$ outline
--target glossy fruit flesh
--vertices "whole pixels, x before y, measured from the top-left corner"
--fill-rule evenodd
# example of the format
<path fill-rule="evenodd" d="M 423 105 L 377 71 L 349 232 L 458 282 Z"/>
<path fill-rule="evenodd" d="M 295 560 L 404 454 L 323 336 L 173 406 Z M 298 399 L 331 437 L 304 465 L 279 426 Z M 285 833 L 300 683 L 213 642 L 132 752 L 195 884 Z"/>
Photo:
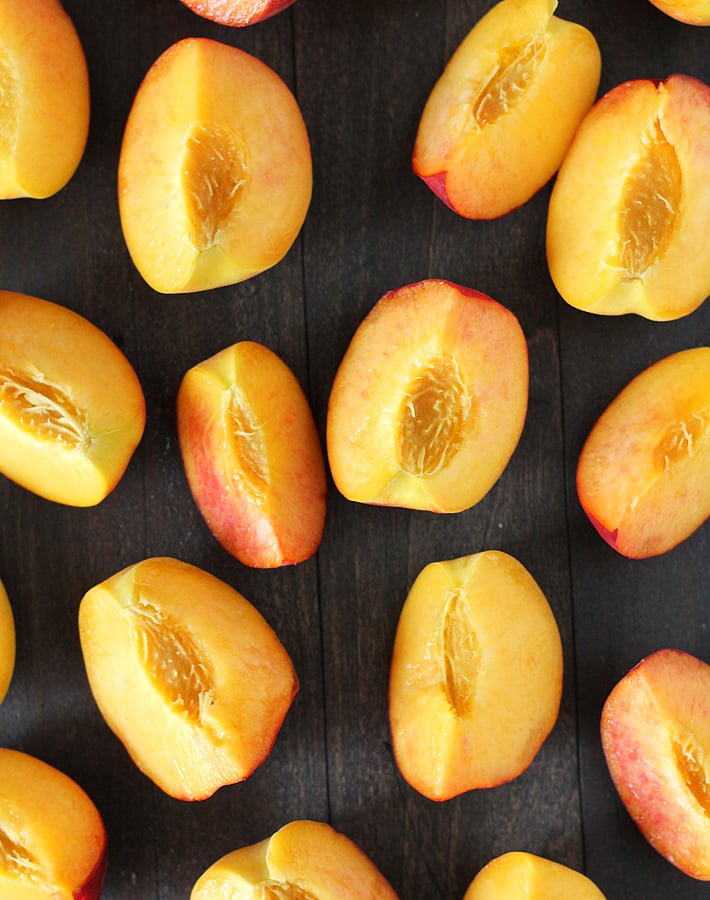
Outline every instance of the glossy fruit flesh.
<path fill-rule="evenodd" d="M 710 348 L 698 347 L 679 352 L 659 361 L 636 377 L 615 399 L 595 424 L 581 452 L 577 470 L 577 489 L 581 504 L 597 529 L 609 544 L 628 557 L 643 558 L 667 552 L 698 529 L 710 515 Z"/>

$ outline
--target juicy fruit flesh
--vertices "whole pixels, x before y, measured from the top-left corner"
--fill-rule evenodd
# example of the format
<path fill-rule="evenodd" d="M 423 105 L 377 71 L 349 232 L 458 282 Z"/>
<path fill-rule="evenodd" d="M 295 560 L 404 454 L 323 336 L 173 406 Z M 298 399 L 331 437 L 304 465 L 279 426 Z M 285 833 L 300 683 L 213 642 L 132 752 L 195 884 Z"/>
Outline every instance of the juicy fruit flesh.
<path fill-rule="evenodd" d="M 89 442 L 89 430 L 85 414 L 74 405 L 63 389 L 38 377 L 8 369 L 0 369 L 0 413 L 14 419 L 15 423 L 38 439 L 59 443 L 70 449 L 84 449 Z"/>
<path fill-rule="evenodd" d="M 474 126 L 480 130 L 494 123 L 517 103 L 534 78 L 536 71 L 546 52 L 547 42 L 545 35 L 533 35 L 511 45 L 503 45 L 498 52 L 490 75 L 475 96 L 472 108 Z"/>
<path fill-rule="evenodd" d="M 207 250 L 218 242 L 220 231 L 228 221 L 241 194 L 245 189 L 248 178 L 245 150 L 235 140 L 233 136 L 222 129 L 197 123 L 193 126 L 187 139 L 183 165 L 182 182 L 190 225 L 190 239 L 196 250 L 201 251 Z"/>
<path fill-rule="evenodd" d="M 616 251 L 616 265 L 624 272 L 624 279 L 631 280 L 638 278 L 664 254 L 672 239 L 674 224 L 677 218 L 682 194 L 682 173 L 675 149 L 665 138 L 657 121 L 651 132 L 642 143 L 642 153 L 631 169 L 624 183 L 618 217 L 619 240 Z"/>
<path fill-rule="evenodd" d="M 692 735 L 688 734 L 681 737 L 676 737 L 673 743 L 674 754 L 679 769 L 688 788 L 700 806 L 705 816 L 710 816 L 710 780 L 702 748 Z"/>
<path fill-rule="evenodd" d="M 244 484 L 255 497 L 264 496 L 269 483 L 266 446 L 260 426 L 248 404 L 243 399 L 236 385 L 224 394 L 223 418 L 226 435 L 226 441 L 234 468 Z"/>
<path fill-rule="evenodd" d="M 12 837 L 4 827 L 0 825 L 0 869 L 7 875 L 22 882 L 29 883 L 39 892 L 48 897 L 54 896 L 57 888 L 47 882 L 39 863 L 23 844 L 20 836 Z"/>
<path fill-rule="evenodd" d="M 313 894 L 291 883 L 287 882 L 269 880 L 257 885 L 253 893 L 249 896 L 249 900 L 316 900 Z"/>
<path fill-rule="evenodd" d="M 708 435 L 708 423 L 710 419 L 710 407 L 699 411 L 692 411 L 689 417 L 673 424 L 666 429 L 662 438 L 655 447 L 653 455 L 654 462 L 658 469 L 668 473 L 672 466 L 676 466 L 693 457 L 697 448 L 707 441 Z"/>
<path fill-rule="evenodd" d="M 18 82 L 12 65 L 4 49 L 0 47 L 0 160 L 6 160 L 13 157 L 17 133 L 17 116 L 19 104 L 18 97 Z"/>
<path fill-rule="evenodd" d="M 204 714 L 214 696 L 214 678 L 209 664 L 201 656 L 197 645 L 189 630 L 177 623 L 151 603 L 142 600 L 138 597 L 136 603 L 127 609 L 132 617 L 137 640 L 140 647 L 140 659 L 155 685 L 172 708 L 181 713 L 193 724 L 201 725 Z"/>
<path fill-rule="evenodd" d="M 416 477 L 431 477 L 449 464 L 463 443 L 463 429 L 471 410 L 472 402 L 455 360 L 447 356 L 443 356 L 424 366 L 410 384 L 400 408 L 398 436 L 398 449 L 401 470 Z"/>
<path fill-rule="evenodd" d="M 458 718 L 465 718 L 470 715 L 474 704 L 476 680 L 480 669 L 480 648 L 477 643 L 472 620 L 465 595 L 460 591 L 452 591 L 445 602 L 437 631 L 437 648 L 442 667 L 442 685 L 451 708 Z"/>

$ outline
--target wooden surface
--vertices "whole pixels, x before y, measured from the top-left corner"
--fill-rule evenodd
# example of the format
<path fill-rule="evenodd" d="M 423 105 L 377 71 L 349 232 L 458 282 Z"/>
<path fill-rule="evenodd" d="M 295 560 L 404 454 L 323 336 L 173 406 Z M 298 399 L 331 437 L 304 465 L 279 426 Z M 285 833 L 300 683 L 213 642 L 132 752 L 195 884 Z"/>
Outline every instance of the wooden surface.
<path fill-rule="evenodd" d="M 663 355 L 710 340 L 710 303 L 678 323 L 655 324 L 636 317 L 600 318 L 571 309 L 558 298 L 546 270 L 544 236 L 549 187 L 518 211 L 494 222 L 466 222 L 447 209 L 410 171 L 411 149 L 424 101 L 452 51 L 491 3 L 480 0 L 304 0 L 268 21 L 237 32 L 202 20 L 175 0 L 65 0 L 86 50 L 92 86 L 92 125 L 85 158 L 70 185 L 49 201 L 5 201 L 0 212 L 0 286 L 57 301 L 89 317 L 122 347 L 139 374 L 148 401 L 146 434 L 120 485 L 99 507 L 82 510 L 53 505 L 0 478 L 0 572 L 14 607 L 18 639 L 15 677 L 0 713 L 0 743 L 37 755 L 71 775 L 88 791 L 104 817 L 110 842 L 105 900 L 186 899 L 195 880 L 220 855 L 266 836 L 295 817 L 328 820 L 369 853 L 402 898 L 456 900 L 489 858 L 514 848 L 538 853 L 587 872 L 610 900 L 707 898 L 709 887 L 680 874 L 645 843 L 618 801 L 604 764 L 597 730 L 602 703 L 615 682 L 644 655 L 663 646 L 680 647 L 710 661 L 708 597 L 710 526 L 664 557 L 635 563 L 614 554 L 591 529 L 575 497 L 574 472 L 581 444 L 598 415 L 630 378 Z M 266 572 L 247 569 L 228 556 L 210 536 L 188 492 L 176 441 L 175 396 L 186 368 L 239 339 L 261 340 L 282 356 L 300 377 L 323 435 L 330 384 L 356 326 L 384 291 L 429 276 L 449 278 L 488 293 L 517 313 L 529 342 L 531 374 L 529 413 L 521 442 L 502 478 L 485 499 L 469 512 L 447 517 L 351 504 L 330 485 L 326 532 L 317 557 L 298 567 Z M 281 264 L 246 283 L 203 294 L 166 297 L 151 292 L 134 269 L 121 236 L 116 199 L 116 171 L 122 130 L 135 92 L 150 64 L 175 40 L 192 35 L 208 36 L 247 49 L 274 68 L 296 92 L 310 133 L 314 166 L 314 197 L 302 234 Z M 102 720 L 89 693 L 78 642 L 76 613 L 83 592 L 121 567 L 163 553 L 200 565 L 239 589 L 265 614 L 293 657 L 302 686 L 269 758 L 249 780 L 192 805 L 168 798 L 140 774 Z M 390 749 L 386 697 L 390 653 L 400 608 L 413 580 L 425 563 L 495 547 L 516 555 L 536 577 L 555 611 L 564 641 L 565 683 L 559 723 L 528 771 L 507 785 L 436 804 L 417 795 L 399 776 Z M 683 72 L 710 81 L 710 31 L 673 22 L 645 0 L 563 0 L 557 13 L 592 28 L 603 55 L 602 93 L 625 79 Z M 697 252 L 709 252 L 706 234 Z"/>

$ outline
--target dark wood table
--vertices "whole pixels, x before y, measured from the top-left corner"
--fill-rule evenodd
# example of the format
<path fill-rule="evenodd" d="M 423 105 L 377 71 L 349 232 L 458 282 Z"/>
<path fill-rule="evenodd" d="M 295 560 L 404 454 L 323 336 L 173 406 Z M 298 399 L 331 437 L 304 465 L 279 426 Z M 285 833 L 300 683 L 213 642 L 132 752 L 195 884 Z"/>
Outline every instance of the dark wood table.
<path fill-rule="evenodd" d="M 586 872 L 610 900 L 706 898 L 710 888 L 679 873 L 646 844 L 620 804 L 606 770 L 599 738 L 600 707 L 615 682 L 648 652 L 670 645 L 710 660 L 710 529 L 707 525 L 671 553 L 646 561 L 627 561 L 605 545 L 590 526 L 575 496 L 574 473 L 581 444 L 597 416 L 632 376 L 663 355 L 710 340 L 710 302 L 682 320 L 661 325 L 632 316 L 604 318 L 575 311 L 558 298 L 547 271 L 544 240 L 549 186 L 522 208 L 494 222 L 468 222 L 448 210 L 410 171 L 411 150 L 422 106 L 451 52 L 491 3 L 468 0 L 302 0 L 267 22 L 237 32 L 199 18 L 175 0 L 65 0 L 87 53 L 92 89 L 92 124 L 85 158 L 71 183 L 52 199 L 7 201 L 0 211 L 0 287 L 49 298 L 84 314 L 117 341 L 139 373 L 148 405 L 144 438 L 118 488 L 95 509 L 74 509 L 51 504 L 0 477 L 0 574 L 13 604 L 17 629 L 17 665 L 9 693 L 0 710 L 0 743 L 37 755 L 78 780 L 100 809 L 110 838 L 105 900 L 170 900 L 186 896 L 202 871 L 224 853 L 261 839 L 294 818 L 326 819 L 369 853 L 402 898 L 457 900 L 486 861 L 510 849 L 533 851 Z M 249 338 L 267 344 L 289 363 L 308 393 L 322 435 L 334 372 L 359 321 L 385 291 L 428 276 L 444 277 L 486 292 L 516 312 L 528 338 L 531 372 L 529 412 L 521 442 L 501 480 L 476 508 L 450 517 L 346 502 L 329 482 L 327 528 L 317 557 L 296 567 L 267 571 L 248 570 L 222 550 L 210 535 L 189 494 L 177 446 L 175 395 L 185 370 L 233 341 Z M 191 35 L 212 37 L 250 51 L 278 71 L 299 99 L 312 141 L 315 192 L 304 229 L 286 258 L 272 270 L 239 285 L 202 294 L 163 296 L 150 291 L 131 263 L 120 230 L 115 176 L 123 129 L 135 91 L 152 62 L 175 40 Z M 191 804 L 167 798 L 140 773 L 98 713 L 88 688 L 78 641 L 77 608 L 84 591 L 124 566 L 153 555 L 170 555 L 204 567 L 244 593 L 274 626 L 293 658 L 302 686 L 269 758 L 246 782 L 221 789 L 209 800 Z M 565 646 L 565 683 L 559 722 L 530 768 L 514 782 L 438 804 L 424 799 L 404 783 L 394 763 L 388 730 L 387 687 L 391 648 L 401 606 L 415 576 L 426 563 L 495 547 L 515 555 L 536 577 L 555 610 Z M 685 72 L 710 82 L 710 32 L 674 22 L 645 0 L 567 0 L 557 13 L 591 28 L 603 55 L 602 92 L 627 79 Z M 710 234 L 699 236 L 698 252 L 709 253 Z"/>

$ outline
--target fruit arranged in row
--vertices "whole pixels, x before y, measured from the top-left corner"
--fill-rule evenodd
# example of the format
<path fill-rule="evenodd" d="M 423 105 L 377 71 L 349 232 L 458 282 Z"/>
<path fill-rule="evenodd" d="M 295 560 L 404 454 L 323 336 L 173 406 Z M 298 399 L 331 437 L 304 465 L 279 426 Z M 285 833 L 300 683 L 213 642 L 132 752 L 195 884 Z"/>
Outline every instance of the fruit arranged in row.
<path fill-rule="evenodd" d="M 472 507 L 492 488 L 509 462 L 523 431 L 528 399 L 528 357 L 525 337 L 514 314 L 482 293 L 441 280 L 427 280 L 384 294 L 357 329 L 333 381 L 327 416 L 327 457 L 336 486 L 348 500 L 452 513 Z M 243 340 L 189 369 L 177 395 L 178 432 L 187 479 L 200 512 L 223 547 L 247 566 L 271 567 L 302 562 L 314 554 L 322 537 L 326 512 L 326 467 L 313 415 L 303 390 L 288 366 L 264 345 Z M 137 376 L 127 358 L 101 330 L 65 306 L 16 292 L 0 291 L 0 472 L 50 501 L 86 507 L 101 502 L 121 479 L 142 436 L 146 417 L 144 396 Z M 710 347 L 694 347 L 662 359 L 637 376 L 609 406 L 590 433 L 578 461 L 577 486 L 581 504 L 604 539 L 622 555 L 639 558 L 665 553 L 696 531 L 710 514 Z"/>

